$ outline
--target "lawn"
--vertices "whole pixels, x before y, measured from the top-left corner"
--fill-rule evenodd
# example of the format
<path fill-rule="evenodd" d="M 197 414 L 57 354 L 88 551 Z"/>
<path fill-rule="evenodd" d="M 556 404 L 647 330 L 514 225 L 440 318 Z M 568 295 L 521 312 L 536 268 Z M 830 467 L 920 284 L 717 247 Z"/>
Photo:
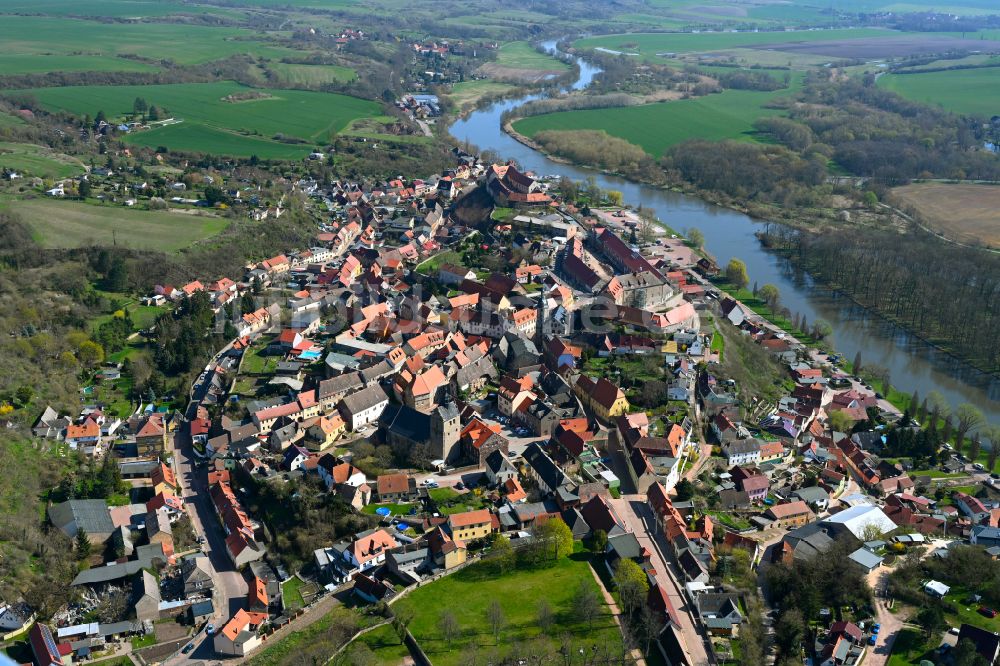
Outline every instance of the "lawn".
<path fill-rule="evenodd" d="M 131 643 L 133 650 L 137 650 L 157 644 L 157 639 L 154 631 L 140 636 L 133 636 L 131 639 Z"/>
<path fill-rule="evenodd" d="M 287 84 L 317 86 L 331 83 L 348 82 L 357 78 L 357 74 L 352 68 L 334 65 L 313 65 L 276 62 L 268 65 L 268 69 L 274 72 Z"/>
<path fill-rule="evenodd" d="M 377 103 L 349 96 L 311 91 L 251 89 L 234 82 L 135 86 L 83 86 L 34 89 L 30 92 L 48 109 L 64 111 L 80 115 L 104 112 L 112 119 L 130 118 L 134 99 L 141 96 L 151 105 L 159 107 L 165 115 L 181 122 L 131 134 L 126 138 L 129 142 L 152 147 L 163 145 L 174 150 L 281 158 L 307 155 L 312 149 L 312 142 L 324 143 L 355 119 L 378 114 L 380 108 Z M 263 94 L 262 98 L 239 101 L 224 101 L 227 97 L 251 92 Z M 287 143 L 276 140 L 278 135 L 303 143 Z"/>
<path fill-rule="evenodd" d="M 578 641 L 595 644 L 620 641 L 619 631 L 607 610 L 589 627 L 577 620 L 571 610 L 571 601 L 581 582 L 598 590 L 586 554 L 580 553 L 560 560 L 552 567 L 524 568 L 499 576 L 489 565 L 477 564 L 418 589 L 394 604 L 394 608 L 412 611 L 415 616 L 409 628 L 434 663 L 445 666 L 463 664 L 463 650 L 474 644 L 490 650 L 495 644 L 486 617 L 486 608 L 496 599 L 503 609 L 506 625 L 500 636 L 500 652 L 507 646 L 545 637 L 555 645 L 561 635 L 569 632 Z M 393 663 L 400 655 L 398 643 L 388 633 L 382 632 L 367 641 L 376 652 L 380 663 Z M 458 620 L 460 631 L 450 649 L 438 628 L 439 617 L 444 610 L 452 612 Z M 545 599 L 554 611 L 555 624 L 544 636 L 536 623 L 538 602 Z"/>
<path fill-rule="evenodd" d="M 949 111 L 962 114 L 973 114 L 987 119 L 996 114 L 1000 104 L 1000 67 L 986 67 L 982 68 L 936 72 L 924 72 L 912 74 L 889 74 L 879 77 L 878 82 L 879 86 L 915 101 L 941 107 Z"/>
<path fill-rule="evenodd" d="M 257 343 L 248 348 L 244 354 L 241 367 L 241 374 L 248 374 L 255 375 L 270 374 L 275 369 L 278 359 L 276 356 L 264 356 L 262 353 L 273 338 L 269 338 L 262 340 L 258 340 Z"/>
<path fill-rule="evenodd" d="M 520 69 L 546 71 L 569 71 L 569 65 L 553 57 L 539 52 L 528 42 L 519 41 L 506 43 L 497 52 L 497 64 L 514 69 Z"/>
<path fill-rule="evenodd" d="M 418 271 L 435 277 L 440 266 L 448 263 L 461 265 L 462 257 L 459 253 L 451 250 L 438 253 L 417 266 Z"/>
<path fill-rule="evenodd" d="M 302 608 L 305 604 L 301 590 L 308 584 L 296 576 L 294 576 L 281 584 L 282 597 L 285 608 L 293 609 Z"/>
<path fill-rule="evenodd" d="M 352 635 L 357 629 L 375 624 L 378 620 L 370 616 L 364 615 L 337 604 L 326 615 L 301 631 L 297 631 L 276 642 L 269 642 L 265 647 L 245 662 L 248 666 L 279 666 L 283 664 L 314 663 L 324 663 L 340 645 L 336 641 L 343 634 L 337 629 L 344 628 L 349 629 L 348 635 Z"/>
<path fill-rule="evenodd" d="M 394 503 L 373 504 L 365 505 L 362 512 L 371 515 L 376 515 L 376 510 L 380 508 L 388 508 L 393 516 L 404 516 L 409 515 L 411 509 L 419 506 L 413 503 L 404 503 L 400 504 Z"/>
<path fill-rule="evenodd" d="M 762 117 L 781 115 L 783 111 L 764 107 L 777 98 L 789 95 L 800 85 L 801 77 L 796 75 L 790 88 L 771 92 L 732 90 L 697 98 L 610 109 L 597 109 L 562 112 L 530 117 L 514 122 L 516 132 L 531 137 L 542 130 L 601 130 L 639 146 L 652 156 L 659 157 L 670 147 L 685 140 L 697 138 L 716 141 L 725 139 L 754 140 L 753 122 Z"/>
<path fill-rule="evenodd" d="M 919 663 L 928 651 L 925 646 L 923 635 L 920 631 L 904 627 L 898 634 L 893 644 L 892 652 L 885 666 L 906 666 Z"/>
<path fill-rule="evenodd" d="M 101 71 L 150 72 L 157 70 L 154 66 L 140 61 L 112 56 L 80 55 L 1 54 L 0 59 L 0 70 L 5 74 L 33 74 L 60 71 L 66 72 Z"/>
<path fill-rule="evenodd" d="M 3 207 L 19 214 L 35 231 L 36 238 L 45 248 L 74 248 L 93 244 L 110 245 L 114 234 L 114 242 L 119 246 L 174 252 L 190 245 L 196 241 L 218 234 L 229 224 L 229 220 L 213 215 L 196 215 L 158 211 L 146 211 L 123 207 L 105 206 L 49 198 L 11 201 Z"/>
<path fill-rule="evenodd" d="M 76 158 L 54 151 L 47 147 L 31 144 L 0 142 L 0 168 L 11 169 L 25 176 L 31 176 L 47 179 L 60 179 L 82 174 L 85 166 Z M 17 124 L 21 120 L 15 117 L 5 115 L 0 118 L 0 127 Z"/>
<path fill-rule="evenodd" d="M 475 491 L 460 493 L 449 487 L 428 489 L 428 496 L 437 504 L 439 512 L 443 515 L 449 515 L 483 508 L 484 502 L 482 496 L 477 496 Z"/>
<path fill-rule="evenodd" d="M 946 613 L 945 617 L 950 626 L 958 627 L 963 623 L 978 627 L 993 632 L 1000 632 L 1000 616 L 993 618 L 987 618 L 976 611 L 982 603 L 969 604 L 965 603 L 968 596 L 968 592 L 953 587 L 950 593 L 943 597 L 945 601 L 954 605 L 957 609 L 956 613 Z"/>

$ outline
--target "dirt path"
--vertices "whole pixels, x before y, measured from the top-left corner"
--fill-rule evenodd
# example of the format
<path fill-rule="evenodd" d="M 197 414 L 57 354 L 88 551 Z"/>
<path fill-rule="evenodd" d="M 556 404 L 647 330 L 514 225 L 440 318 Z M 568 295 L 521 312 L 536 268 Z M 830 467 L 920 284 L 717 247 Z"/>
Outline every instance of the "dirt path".
<path fill-rule="evenodd" d="M 620 631 L 622 631 L 622 623 L 621 612 L 617 605 L 613 596 L 604 586 L 602 581 L 597 573 L 591 565 L 590 569 L 595 581 L 602 593 L 605 602 L 612 612 L 614 620 L 618 626 Z M 635 649 L 631 652 L 637 666 L 646 666 L 646 662 L 639 649 Z"/>
<path fill-rule="evenodd" d="M 898 616 L 890 611 L 887 605 L 887 600 L 881 593 L 886 587 L 889 571 L 881 568 L 869 573 L 868 580 L 869 584 L 875 592 L 875 599 L 876 621 L 881 625 L 876 645 L 869 647 L 869 653 L 865 661 L 866 666 L 884 666 L 890 656 L 894 642 L 899 632 L 904 627 L 904 621 Z"/>

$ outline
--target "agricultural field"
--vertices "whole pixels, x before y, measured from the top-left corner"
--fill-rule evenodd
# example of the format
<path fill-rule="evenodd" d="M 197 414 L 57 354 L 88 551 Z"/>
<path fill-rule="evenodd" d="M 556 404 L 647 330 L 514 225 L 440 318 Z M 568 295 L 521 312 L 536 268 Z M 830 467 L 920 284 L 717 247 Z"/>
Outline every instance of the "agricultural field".
<path fill-rule="evenodd" d="M 972 114 L 986 118 L 1000 114 L 1000 67 L 985 67 L 981 68 L 909 74 L 887 74 L 878 78 L 878 85 L 914 101 L 941 107 L 949 111 L 962 114 Z"/>
<path fill-rule="evenodd" d="M 609 35 L 580 39 L 573 44 L 578 48 L 590 49 L 597 48 L 635 55 L 649 61 L 666 61 L 680 54 L 721 52 L 737 49 L 754 52 L 777 52 L 779 58 L 806 56 L 813 58 L 887 58 L 964 49 L 971 50 L 1000 49 L 1000 42 L 988 41 L 995 38 L 991 35 L 981 35 L 984 39 L 967 38 L 947 33 L 910 33 L 874 28 L 849 28 L 844 29 L 793 31 L 678 33 L 640 33 Z M 780 64 L 762 62 L 758 64 Z"/>
<path fill-rule="evenodd" d="M 1000 248 L 1000 225 L 997 220 L 997 212 L 1000 208 L 1000 186 L 972 184 L 918 183 L 892 189 L 893 194 L 908 206 L 916 209 L 931 226 L 948 237 L 971 243 L 982 243 L 995 248 Z"/>
<path fill-rule="evenodd" d="M 190 245 L 196 241 L 218 234 L 228 225 L 229 220 L 210 214 L 192 214 L 183 212 L 145 211 L 122 207 L 94 205 L 78 202 L 50 199 L 12 200 L 3 207 L 16 213 L 34 230 L 36 238 L 45 248 L 68 248 L 96 244 L 110 244 L 112 231 L 119 246 L 174 252 Z"/>
<path fill-rule="evenodd" d="M 84 6 L 77 0 L 6 0 L 0 10 L 4 13 L 17 14 L 75 15 L 97 16 L 115 18 L 161 17 L 176 14 L 201 14 L 205 13 L 224 14 L 217 7 L 201 6 L 180 2 L 176 0 L 88 0 Z"/>
<path fill-rule="evenodd" d="M 169 59 L 181 64 L 193 64 L 224 58 L 234 54 L 251 53 L 257 56 L 277 58 L 299 53 L 289 49 L 269 45 L 261 41 L 258 34 L 241 28 L 217 27 L 169 23 L 107 23 L 62 17 L 22 16 L 4 16 L 0 23 L 0 43 L 4 43 L 4 56 L 38 56 L 72 58 L 101 56 L 106 58 L 127 54 L 156 59 Z M 69 62 L 63 61 L 62 67 L 66 68 Z"/>
<path fill-rule="evenodd" d="M 619 630 L 606 608 L 591 627 L 578 621 L 571 610 L 571 599 L 581 583 L 598 587 L 584 553 L 561 559 L 551 567 L 531 568 L 523 567 L 500 576 L 489 565 L 477 564 L 415 590 L 393 606 L 412 611 L 415 615 L 409 628 L 433 662 L 445 666 L 457 666 L 464 663 L 465 652 L 474 645 L 488 651 L 496 645 L 486 618 L 487 605 L 494 599 L 501 603 L 507 626 L 501 631 L 499 650 L 510 644 L 522 644 L 535 639 L 550 641 L 555 646 L 563 633 L 570 633 L 576 642 L 591 644 L 620 641 Z M 396 663 L 406 653 L 390 630 L 371 633 L 361 638 L 376 654 L 379 663 Z M 437 625 L 443 610 L 450 610 L 458 620 L 460 631 L 449 647 Z M 556 619 L 554 626 L 543 635 L 536 622 L 538 603 L 544 599 L 550 604 Z"/>
<path fill-rule="evenodd" d="M 765 108 L 767 104 L 777 98 L 791 93 L 801 82 L 801 76 L 794 76 L 791 88 L 771 92 L 732 90 L 697 98 L 611 109 L 601 109 L 561 112 L 525 118 L 514 123 L 514 130 L 530 138 L 542 130 L 601 130 L 641 147 L 652 156 L 659 157 L 671 146 L 691 138 L 714 140 L 734 139 L 741 140 L 754 140 L 753 124 L 758 118 L 780 114 L 781 110 Z"/>
<path fill-rule="evenodd" d="M 312 151 L 312 144 L 326 142 L 332 134 L 344 129 L 352 120 L 376 114 L 380 108 L 377 103 L 337 94 L 295 90 L 250 89 L 233 82 L 136 86 L 99 86 L 44 88 L 30 91 L 46 108 L 82 115 L 93 115 L 102 110 L 112 119 L 130 118 L 133 102 L 139 95 L 162 110 L 162 114 L 182 122 L 132 134 L 126 139 L 130 142 L 151 147 L 164 146 L 174 150 L 263 157 L 280 159 L 302 157 Z M 258 93 L 263 97 L 231 102 L 223 98 L 251 92 Z M 299 142 L 289 143 L 273 140 L 279 134 Z"/>
<path fill-rule="evenodd" d="M 334 65 L 313 65 L 276 62 L 268 65 L 267 68 L 279 78 L 283 84 L 317 86 L 334 83 L 348 82 L 357 78 L 357 74 L 352 68 Z"/>
<path fill-rule="evenodd" d="M 81 174 L 85 169 L 84 164 L 75 158 L 52 150 L 48 147 L 31 144 L 0 142 L 0 168 L 13 170 L 24 176 L 31 176 L 47 179 L 61 179 Z M 0 127 L 4 126 L 6 120 L 20 122 L 19 118 L 4 115 L 0 117 Z"/>

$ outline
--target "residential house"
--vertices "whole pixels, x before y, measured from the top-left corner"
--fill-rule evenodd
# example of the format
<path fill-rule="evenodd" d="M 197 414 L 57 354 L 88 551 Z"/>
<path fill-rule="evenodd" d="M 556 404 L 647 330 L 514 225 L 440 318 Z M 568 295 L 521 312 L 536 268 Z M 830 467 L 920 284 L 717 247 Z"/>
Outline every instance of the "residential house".
<path fill-rule="evenodd" d="M 522 456 L 525 461 L 528 476 L 536 483 L 543 494 L 553 493 L 567 481 L 565 474 L 536 442 L 529 445 L 525 450 Z"/>
<path fill-rule="evenodd" d="M 467 558 L 467 548 L 465 542 L 459 539 L 454 539 L 439 525 L 431 531 L 427 538 L 428 549 L 435 564 L 445 570 L 449 570 L 466 562 Z"/>
<path fill-rule="evenodd" d="M 493 517 L 488 508 L 453 514 L 448 517 L 448 524 L 451 538 L 465 542 L 473 541 L 485 538 L 493 531 Z"/>
<path fill-rule="evenodd" d="M 489 456 L 495 452 L 500 452 L 506 455 L 509 451 L 509 441 L 501 434 L 501 426 L 494 424 L 488 424 L 474 416 L 462 430 L 460 436 L 460 441 L 463 459 L 473 462 L 478 467 L 484 467 Z"/>
<path fill-rule="evenodd" d="M 732 441 L 724 444 L 722 448 L 722 454 L 727 460 L 727 465 L 731 467 L 739 465 L 755 464 L 759 463 L 761 453 L 760 444 L 758 440 L 751 438 Z"/>
<path fill-rule="evenodd" d="M 106 499 L 95 499 L 85 500 L 75 499 L 52 505 L 48 509 L 49 518 L 53 525 L 70 538 L 74 538 L 81 529 L 85 531 L 90 542 L 94 545 L 100 545 L 106 542 L 116 527 L 111 518 Z"/>
<path fill-rule="evenodd" d="M 699 615 L 709 634 L 713 636 L 725 636 L 734 637 L 738 635 L 740 625 L 744 619 L 740 609 L 740 600 L 737 594 L 729 592 L 702 592 L 694 595 L 694 601 Z"/>
<path fill-rule="evenodd" d="M 984 659 L 987 664 L 995 664 L 1000 658 L 1000 634 L 975 626 L 964 623 L 960 626 L 957 642 L 960 643 L 964 640 L 971 642 L 974 646 L 978 655 Z"/>
<path fill-rule="evenodd" d="M 184 588 L 185 597 L 198 596 L 211 596 L 211 592 L 214 586 L 213 569 L 209 558 L 204 554 L 184 559 L 181 563 L 181 572 Z"/>
<path fill-rule="evenodd" d="M 374 384 L 344 398 L 340 405 L 339 410 L 345 422 L 352 431 L 356 431 L 376 421 L 388 405 L 390 400 L 380 385 Z"/>
<path fill-rule="evenodd" d="M 767 496 L 770 484 L 769 480 L 766 475 L 753 468 L 734 466 L 729 472 L 738 490 L 745 492 L 748 498 L 751 502 L 758 503 L 763 502 Z"/>
<path fill-rule="evenodd" d="M 813 512 L 804 501 L 799 500 L 793 502 L 771 506 L 764 515 L 774 521 L 774 526 L 785 528 L 790 528 L 799 527 L 811 522 L 814 516 Z"/>
<path fill-rule="evenodd" d="M 160 591 L 159 582 L 148 570 L 142 570 L 132 580 L 132 590 L 129 602 L 130 614 L 134 613 L 136 619 L 141 622 L 159 620 L 159 606 L 162 601 Z"/>
<path fill-rule="evenodd" d="M 616 385 L 603 376 L 596 381 L 585 375 L 581 375 L 573 387 L 574 392 L 586 406 L 590 408 L 600 420 L 606 423 L 626 412 L 629 407 L 629 403 L 623 391 Z"/>
<path fill-rule="evenodd" d="M 417 491 L 416 480 L 413 476 L 402 473 L 379 475 L 376 482 L 377 501 L 381 503 L 396 502 L 407 502 L 415 500 L 418 495 Z"/>
<path fill-rule="evenodd" d="M 356 574 L 382 564 L 385 560 L 387 552 L 399 546 L 395 538 L 385 529 L 375 529 L 359 533 L 350 540 L 340 542 L 332 547 L 317 549 L 314 554 L 317 567 L 322 574 L 338 582 L 346 581 Z"/>
<path fill-rule="evenodd" d="M 268 621 L 267 613 L 249 612 L 241 608 L 222 628 L 218 630 L 213 639 L 214 650 L 219 654 L 230 656 L 245 657 L 260 645 L 262 640 L 258 633 L 262 625 Z"/>
<path fill-rule="evenodd" d="M 518 475 L 517 470 L 504 453 L 499 450 L 494 450 L 485 460 L 486 475 L 490 485 L 499 485 L 503 484 L 509 480 L 516 479 Z"/>

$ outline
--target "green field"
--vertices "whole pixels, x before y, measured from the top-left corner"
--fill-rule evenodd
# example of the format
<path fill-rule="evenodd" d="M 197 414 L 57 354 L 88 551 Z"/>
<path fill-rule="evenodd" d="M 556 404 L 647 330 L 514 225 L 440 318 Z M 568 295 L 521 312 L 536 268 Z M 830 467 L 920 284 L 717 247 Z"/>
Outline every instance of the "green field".
<path fill-rule="evenodd" d="M 482 97 L 489 95 L 504 94 L 515 88 L 511 85 L 486 79 L 467 81 L 453 85 L 448 95 L 452 100 L 456 108 L 461 109 L 474 106 Z"/>
<path fill-rule="evenodd" d="M 522 568 L 500 576 L 488 565 L 477 564 L 418 589 L 394 604 L 394 608 L 412 611 L 415 616 L 409 628 L 434 664 L 448 666 L 463 664 L 463 651 L 474 643 L 489 651 L 495 644 L 486 617 L 486 609 L 494 598 L 501 604 L 506 620 L 506 627 L 500 635 L 500 651 L 513 644 L 521 644 L 534 639 L 549 640 L 555 647 L 563 633 L 571 633 L 576 642 L 587 645 L 620 640 L 619 631 L 606 609 L 590 628 L 578 621 L 571 610 L 571 600 L 581 581 L 598 589 L 586 557 L 583 553 L 559 560 L 553 567 Z M 375 651 L 379 663 L 397 663 L 403 649 L 390 632 L 377 631 L 364 641 Z M 458 620 L 460 631 L 450 649 L 437 626 L 443 610 L 450 610 Z M 544 637 L 536 623 L 538 603 L 544 598 L 550 605 L 557 620 Z"/>
<path fill-rule="evenodd" d="M 4 74 L 33 74 L 60 71 L 72 72 L 77 71 L 118 71 L 141 72 L 155 71 L 156 67 L 139 61 L 111 56 L 87 55 L 0 54 L 0 71 Z"/>
<path fill-rule="evenodd" d="M 722 140 L 726 139 L 753 140 L 753 124 L 758 118 L 782 114 L 781 110 L 764 108 L 766 104 L 779 97 L 786 96 L 800 84 L 801 78 L 795 77 L 792 88 L 771 92 L 730 90 L 704 97 L 620 108 L 571 111 L 528 117 L 513 124 L 516 131 L 530 137 L 543 130 L 602 130 L 639 146 L 652 156 L 659 157 L 671 146 L 688 139 Z"/>
<path fill-rule="evenodd" d="M 269 65 L 268 69 L 278 75 L 284 83 L 298 85 L 311 85 L 316 86 L 341 82 L 348 82 L 357 78 L 357 74 L 352 68 L 333 65 L 318 65 L 294 64 L 277 62 Z"/>
<path fill-rule="evenodd" d="M 655 57 L 657 53 L 692 53 L 780 43 L 860 39 L 902 34 L 898 32 L 871 28 L 843 29 L 803 31 L 681 33 L 639 33 L 608 35 L 586 38 L 576 41 L 573 45 L 579 48 L 601 48 L 640 54 L 647 58 Z"/>
<path fill-rule="evenodd" d="M 129 135 L 126 140 L 135 144 L 153 147 L 162 145 L 174 150 L 281 158 L 301 157 L 311 151 L 313 142 L 323 143 L 354 119 L 376 114 L 380 107 L 374 102 L 337 94 L 295 90 L 258 90 L 270 97 L 236 102 L 222 101 L 229 95 L 252 90 L 233 82 L 132 86 L 98 86 L 43 88 L 30 91 L 46 108 L 91 116 L 102 110 L 112 119 L 130 115 L 134 99 L 139 96 L 163 110 L 163 114 L 183 122 Z M 278 134 L 308 142 L 298 145 L 271 140 Z"/>
<path fill-rule="evenodd" d="M 25 124 L 25 121 L 20 117 L 10 114 L 0 112 L 0 128 L 20 126 Z"/>
<path fill-rule="evenodd" d="M 6 168 L 19 172 L 23 176 L 32 176 L 43 178 L 59 179 L 81 174 L 84 170 L 84 165 L 76 158 L 53 151 L 47 147 L 30 144 L 0 142 L 0 168 Z M 20 119 L 12 116 L 1 116 L 0 121 L 0 126 L 4 125 L 4 120 L 10 119 L 12 124 Z"/>
<path fill-rule="evenodd" d="M 1000 114 L 1000 67 L 983 68 L 909 74 L 889 74 L 879 77 L 877 85 L 912 100 L 937 106 L 956 113 L 977 115 L 986 118 Z"/>
<path fill-rule="evenodd" d="M 257 33 L 239 28 L 217 27 L 168 23 L 106 23 L 61 17 L 15 16 L 4 16 L 0 23 L 0 41 L 4 46 L 4 56 L 113 56 L 121 54 L 132 54 L 155 59 L 170 59 L 182 64 L 198 63 L 227 57 L 234 54 L 249 53 L 263 57 L 283 57 L 298 52 L 288 49 L 270 46 L 261 42 Z"/>
<path fill-rule="evenodd" d="M 3 13 L 20 14 L 72 15 L 79 16 L 95 16 L 119 18 L 157 17 L 175 14 L 200 14 L 205 13 L 222 14 L 227 13 L 214 7 L 200 6 L 169 0 L 87 0 L 86 5 L 77 0 L 5 0 L 0 9 Z"/>
<path fill-rule="evenodd" d="M 160 250 L 170 252 L 184 248 L 196 241 L 219 233 L 229 224 L 227 219 L 212 215 L 197 215 L 159 211 L 145 211 L 122 207 L 93 205 L 87 203 L 49 199 L 9 201 L 4 207 L 20 215 L 34 230 L 38 241 L 46 248 L 67 248 L 98 244 L 111 244 L 113 231 L 118 246 Z"/>
<path fill-rule="evenodd" d="M 497 64 L 506 67 L 517 69 L 548 71 L 567 71 L 569 66 L 556 58 L 540 53 L 530 44 L 526 42 L 511 42 L 501 46 L 497 53 Z"/>

